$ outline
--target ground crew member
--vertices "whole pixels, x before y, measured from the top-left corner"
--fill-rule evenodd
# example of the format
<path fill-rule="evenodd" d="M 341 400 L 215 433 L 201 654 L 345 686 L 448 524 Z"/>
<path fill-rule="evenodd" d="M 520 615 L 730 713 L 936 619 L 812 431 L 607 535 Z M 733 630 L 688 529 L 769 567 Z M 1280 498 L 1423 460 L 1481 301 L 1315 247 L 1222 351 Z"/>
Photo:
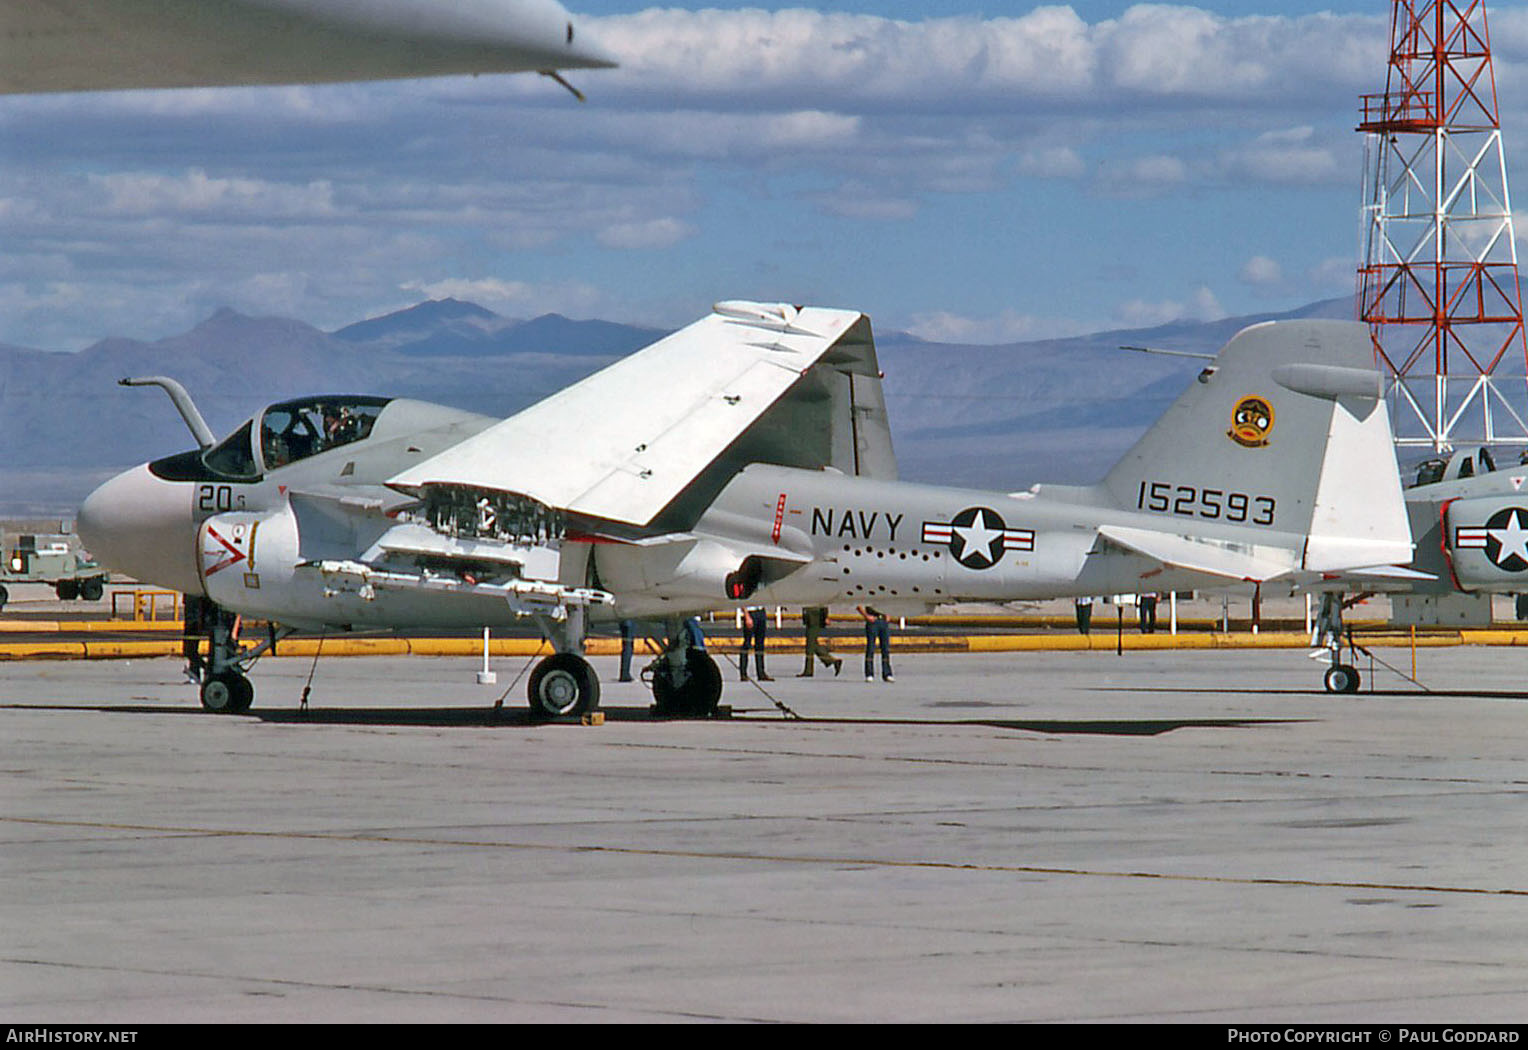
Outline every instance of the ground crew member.
<path fill-rule="evenodd" d="M 767 618 L 767 613 L 763 607 L 753 607 L 743 610 L 743 639 L 739 662 L 740 680 L 747 681 L 749 676 L 747 668 L 749 648 L 753 648 L 755 656 L 756 677 L 760 681 L 774 681 L 766 672 L 764 664 L 764 654 Z"/>
<path fill-rule="evenodd" d="M 832 666 L 835 676 L 841 671 L 843 660 L 834 656 L 822 638 L 828 619 L 828 607 L 803 607 L 802 618 L 806 637 L 804 670 L 797 677 L 812 677 L 814 672 L 813 656 L 819 658 L 825 666 Z"/>
<path fill-rule="evenodd" d="M 874 669 L 873 656 L 876 645 L 880 644 L 882 677 L 885 682 L 895 682 L 889 654 L 889 624 L 885 614 L 869 606 L 858 606 L 857 610 L 865 620 L 866 645 L 865 650 L 865 673 L 867 682 L 874 681 Z"/>

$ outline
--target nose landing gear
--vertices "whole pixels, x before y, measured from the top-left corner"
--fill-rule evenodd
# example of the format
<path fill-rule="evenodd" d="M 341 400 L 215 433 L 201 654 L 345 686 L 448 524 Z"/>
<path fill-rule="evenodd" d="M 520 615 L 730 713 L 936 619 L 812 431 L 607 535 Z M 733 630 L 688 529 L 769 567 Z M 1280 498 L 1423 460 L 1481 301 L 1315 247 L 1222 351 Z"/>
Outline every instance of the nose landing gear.
<path fill-rule="evenodd" d="M 242 714 L 251 708 L 255 688 L 247 676 L 248 668 L 263 654 L 273 650 L 278 639 L 290 633 L 290 629 L 273 627 L 267 640 L 249 650 L 242 649 L 239 642 L 240 618 L 205 598 L 186 594 L 183 630 L 183 653 L 187 660 L 187 675 L 200 683 L 200 699 L 204 709 L 217 713 Z M 207 641 L 207 655 L 203 656 L 200 643 L 204 637 Z"/>

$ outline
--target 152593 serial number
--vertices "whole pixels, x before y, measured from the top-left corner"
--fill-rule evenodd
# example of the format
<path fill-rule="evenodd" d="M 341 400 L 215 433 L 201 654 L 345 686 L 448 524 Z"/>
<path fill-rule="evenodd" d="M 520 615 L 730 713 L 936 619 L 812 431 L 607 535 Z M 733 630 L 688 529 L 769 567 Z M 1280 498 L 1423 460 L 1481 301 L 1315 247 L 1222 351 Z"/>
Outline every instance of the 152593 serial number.
<path fill-rule="evenodd" d="M 1274 522 L 1276 504 L 1275 497 L 1156 481 L 1141 481 L 1138 493 L 1138 509 L 1183 516 L 1271 527 Z"/>

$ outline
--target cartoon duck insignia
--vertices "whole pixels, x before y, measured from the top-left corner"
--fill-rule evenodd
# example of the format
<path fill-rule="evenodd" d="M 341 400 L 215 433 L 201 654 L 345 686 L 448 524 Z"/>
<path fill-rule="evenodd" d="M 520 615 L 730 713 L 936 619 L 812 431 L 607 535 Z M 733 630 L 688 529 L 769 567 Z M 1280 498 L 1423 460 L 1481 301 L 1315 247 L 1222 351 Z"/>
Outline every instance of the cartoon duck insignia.
<path fill-rule="evenodd" d="M 1274 412 L 1268 401 L 1258 396 L 1248 396 L 1240 399 L 1233 408 L 1231 426 L 1226 435 L 1240 445 L 1250 448 L 1265 447 L 1268 443 L 1268 436 L 1274 424 Z"/>

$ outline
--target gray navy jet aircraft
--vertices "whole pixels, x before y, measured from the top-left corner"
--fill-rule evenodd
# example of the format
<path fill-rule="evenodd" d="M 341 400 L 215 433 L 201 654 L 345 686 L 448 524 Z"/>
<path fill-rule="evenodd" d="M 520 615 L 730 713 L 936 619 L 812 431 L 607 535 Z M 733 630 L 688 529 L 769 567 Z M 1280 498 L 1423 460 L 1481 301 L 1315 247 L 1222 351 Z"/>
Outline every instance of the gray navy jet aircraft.
<path fill-rule="evenodd" d="M 555 0 L 477 0 L 453 3 L 425 0 L 0 0 L 0 38 L 6 45 L 0 69 L 0 94 L 159 88 L 311 83 L 483 73 L 542 72 L 561 81 L 558 70 L 611 67 L 615 61 L 576 27 L 574 18 Z"/>
<path fill-rule="evenodd" d="M 709 316 L 503 421 L 412 400 L 326 394 L 271 405 L 217 442 L 176 382 L 149 378 L 170 391 L 201 447 L 136 467 L 103 484 L 80 508 L 79 534 L 105 566 L 216 603 L 202 702 L 212 710 L 246 710 L 254 695 L 245 672 L 250 662 L 290 628 L 477 628 L 533 619 L 555 650 L 529 676 L 528 703 L 538 717 L 580 713 L 598 705 L 599 680 L 581 654 L 586 633 L 599 623 L 639 618 L 663 623 L 670 642 L 649 673 L 661 712 L 702 716 L 716 710 L 723 683 L 714 660 L 684 643 L 684 617 L 744 605 L 868 604 L 903 612 L 961 600 L 1014 600 L 1266 583 L 1311 587 L 1326 577 L 1411 561 L 1412 541 L 1370 340 L 1362 325 L 1321 321 L 1268 322 L 1239 332 L 1101 483 L 1001 493 L 898 481 L 870 320 L 858 311 L 723 301 Z M 232 612 L 282 625 L 262 646 L 243 650 L 227 626 Z"/>
<path fill-rule="evenodd" d="M 1492 594 L 1517 594 L 1520 619 L 1528 608 L 1523 596 L 1528 593 L 1528 461 L 1521 460 L 1499 467 L 1488 448 L 1464 449 L 1421 463 L 1404 495 L 1416 546 L 1413 560 L 1383 570 L 1329 574 L 1313 589 L 1323 594 L 1313 640 L 1322 644 L 1332 656 L 1324 681 L 1328 692 L 1356 692 L 1361 682 L 1353 665 L 1342 663 L 1344 595 L 1387 594 L 1391 600 L 1393 626 L 1488 627 L 1492 622 Z"/>

